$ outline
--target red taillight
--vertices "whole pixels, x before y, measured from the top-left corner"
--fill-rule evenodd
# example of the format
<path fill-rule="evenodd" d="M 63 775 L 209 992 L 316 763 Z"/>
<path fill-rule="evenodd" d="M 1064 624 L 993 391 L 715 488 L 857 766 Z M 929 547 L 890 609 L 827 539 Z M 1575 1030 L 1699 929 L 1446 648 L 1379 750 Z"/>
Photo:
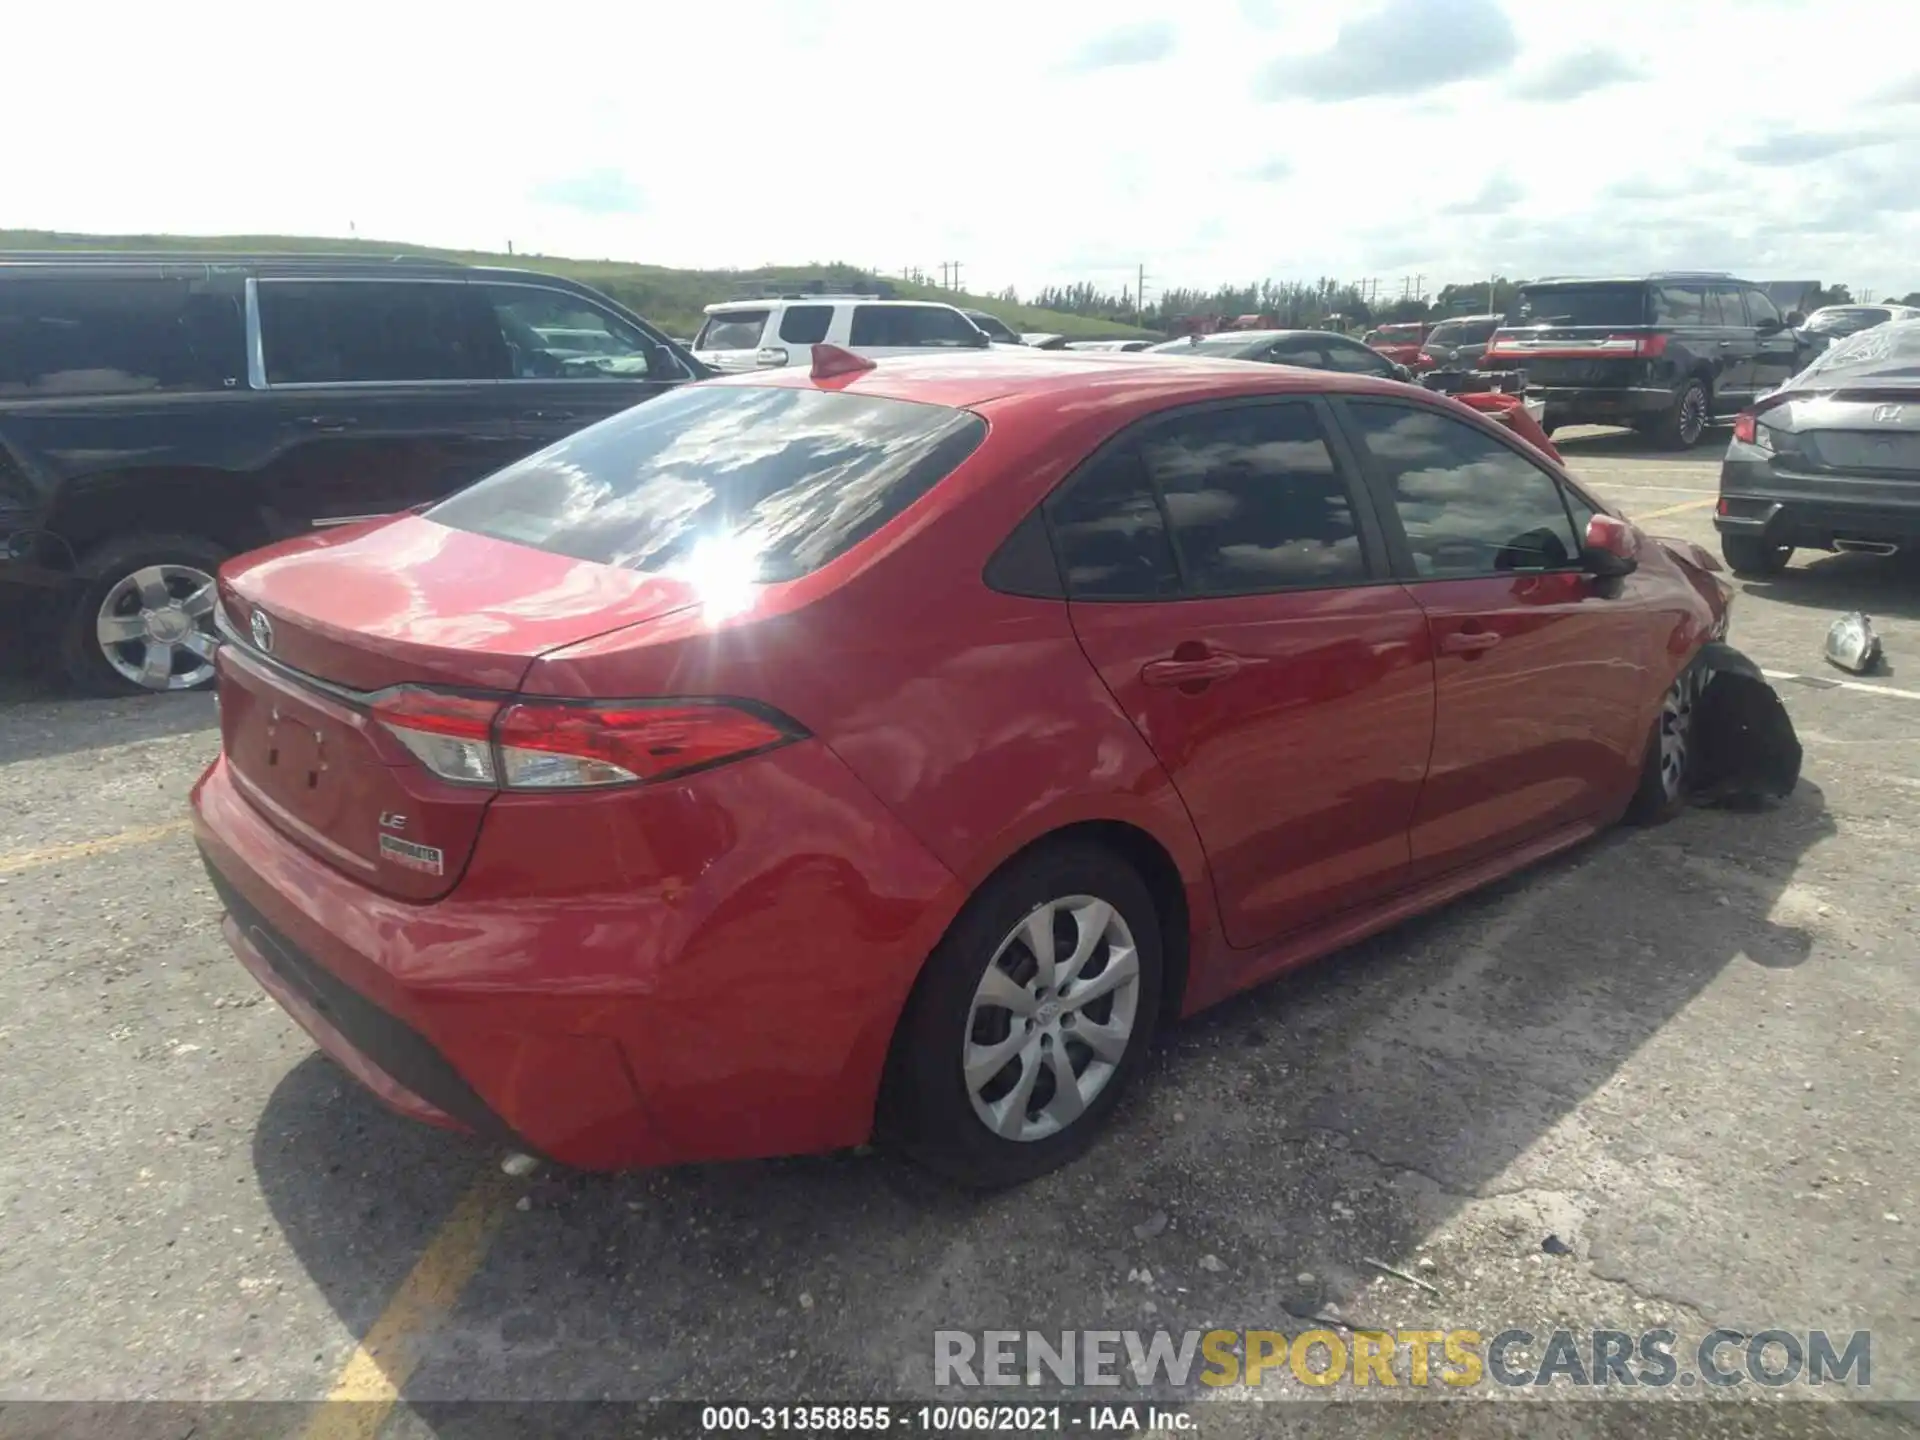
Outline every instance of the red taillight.
<path fill-rule="evenodd" d="M 463 784 L 492 785 L 497 781 L 491 738 L 492 726 L 501 706 L 497 700 L 452 695 L 408 687 L 385 692 L 373 700 L 372 715 L 415 757 L 438 777 Z"/>
<path fill-rule="evenodd" d="M 372 708 L 378 721 L 435 775 L 450 781 L 509 789 L 566 789 L 626 785 L 661 779 L 752 755 L 799 737 L 802 730 L 782 718 L 738 703 L 704 700 L 601 702 L 536 701 L 520 703 L 404 688 L 377 697 Z"/>
<path fill-rule="evenodd" d="M 1668 337 L 1663 332 L 1635 337 L 1635 354 L 1637 358 L 1650 359 L 1663 356 L 1667 347 Z"/>
<path fill-rule="evenodd" d="M 1733 429 L 1733 439 L 1737 442 L 1751 445 L 1755 443 L 1757 430 L 1757 415 L 1751 410 L 1743 410 L 1737 415 Z"/>
<path fill-rule="evenodd" d="M 573 704 L 540 702 L 512 704 L 500 716 L 495 731 L 502 783 L 509 789 L 579 788 L 629 784 L 664 778 L 754 754 L 795 738 L 795 730 L 753 710 L 720 701 L 680 701 Z"/>

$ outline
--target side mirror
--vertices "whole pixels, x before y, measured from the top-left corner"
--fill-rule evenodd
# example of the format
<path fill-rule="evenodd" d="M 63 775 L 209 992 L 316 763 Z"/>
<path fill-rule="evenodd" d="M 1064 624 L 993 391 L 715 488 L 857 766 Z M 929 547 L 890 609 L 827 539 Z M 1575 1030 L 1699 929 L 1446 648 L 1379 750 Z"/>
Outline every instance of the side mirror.
<path fill-rule="evenodd" d="M 1782 329 L 1787 328 L 1787 323 L 1777 318 L 1768 318 L 1759 321 L 1756 328 L 1761 335 L 1765 336 L 1779 333 Z"/>
<path fill-rule="evenodd" d="M 1802 311 L 1794 310 L 1787 313 L 1784 323 L 1789 328 L 1801 328 L 1805 323 L 1806 317 Z"/>
<path fill-rule="evenodd" d="M 990 348 L 993 343 L 992 337 L 984 331 L 975 326 L 975 338 L 969 343 L 975 348 Z"/>
<path fill-rule="evenodd" d="M 1413 371 L 1403 363 L 1393 362 L 1393 370 L 1396 378 L 1402 382 L 1412 382 L 1414 378 Z"/>
<path fill-rule="evenodd" d="M 1589 519 L 1582 551 L 1582 560 L 1587 572 L 1599 578 L 1615 578 L 1632 573 L 1638 566 L 1639 535 L 1631 524 L 1614 516 L 1597 514 Z"/>

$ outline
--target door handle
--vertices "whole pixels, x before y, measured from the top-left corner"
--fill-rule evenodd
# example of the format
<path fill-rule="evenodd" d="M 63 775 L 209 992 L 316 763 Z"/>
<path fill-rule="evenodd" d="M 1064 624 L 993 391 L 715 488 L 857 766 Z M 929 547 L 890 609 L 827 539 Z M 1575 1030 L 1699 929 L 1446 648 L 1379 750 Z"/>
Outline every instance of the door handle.
<path fill-rule="evenodd" d="M 1245 663 L 1240 657 L 1226 653 L 1215 653 L 1199 658 L 1166 658 L 1148 662 L 1142 667 L 1141 678 L 1145 684 L 1160 688 L 1174 688 L 1192 685 L 1205 685 L 1232 677 L 1242 669 Z"/>
<path fill-rule="evenodd" d="M 1440 647 L 1442 653 L 1469 656 L 1480 654 L 1496 646 L 1501 640 L 1500 633 L 1492 631 L 1452 631 L 1442 637 Z"/>
<path fill-rule="evenodd" d="M 522 418 L 536 421 L 559 420 L 570 420 L 576 418 L 575 412 L 563 410 L 532 410 L 523 413 Z"/>
<path fill-rule="evenodd" d="M 1728 339 L 1724 339 L 1719 342 L 1720 348 L 1733 348 L 1738 342 Z"/>
<path fill-rule="evenodd" d="M 326 415 L 309 415 L 297 417 L 296 423 L 313 430 L 325 432 L 334 432 L 343 431 L 353 428 L 358 422 L 352 418 Z"/>

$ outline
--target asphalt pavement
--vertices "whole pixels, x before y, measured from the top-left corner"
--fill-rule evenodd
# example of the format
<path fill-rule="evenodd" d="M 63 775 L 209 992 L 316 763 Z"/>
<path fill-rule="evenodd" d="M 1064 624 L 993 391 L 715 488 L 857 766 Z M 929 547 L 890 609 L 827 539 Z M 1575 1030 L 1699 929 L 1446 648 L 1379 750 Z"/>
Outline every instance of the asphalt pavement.
<path fill-rule="evenodd" d="M 392 1117 L 321 1057 L 230 958 L 183 820 L 186 790 L 218 746 L 208 697 L 81 701 L 24 678 L 0 686 L 0 1435 L 72 1419 L 35 1401 L 361 1402 L 351 1409 L 254 1409 L 235 1433 L 451 1435 L 434 1404 L 470 1400 L 966 1400 L 932 1383 L 935 1330 L 1275 1328 L 1586 1331 L 1871 1331 L 1872 1387 L 1666 1389 L 1660 1403 L 1544 1405 L 1529 1389 L 1480 1386 L 1466 1403 L 1418 1409 L 1271 1371 L 1257 1395 L 1301 1404 L 1260 1411 L 1227 1386 L 1194 1433 L 1553 1434 L 1870 1435 L 1905 1432 L 1920 1398 L 1919 964 L 1913 858 L 1920 835 L 1920 567 L 1871 556 L 1800 556 L 1786 576 L 1743 585 L 1731 638 L 1774 676 L 1807 750 L 1799 792 L 1758 814 L 1698 809 L 1655 831 L 1622 831 L 1177 1027 L 1100 1145 L 1067 1171 L 999 1196 L 957 1194 L 883 1152 L 612 1176 L 505 1175 L 495 1150 Z M 1708 543 L 1718 446 L 1665 455 L 1620 432 L 1556 436 L 1575 470 L 1651 529 Z M 1856 682 L 1821 661 L 1826 625 L 1853 607 L 1872 614 L 1889 656 L 1885 673 Z"/>

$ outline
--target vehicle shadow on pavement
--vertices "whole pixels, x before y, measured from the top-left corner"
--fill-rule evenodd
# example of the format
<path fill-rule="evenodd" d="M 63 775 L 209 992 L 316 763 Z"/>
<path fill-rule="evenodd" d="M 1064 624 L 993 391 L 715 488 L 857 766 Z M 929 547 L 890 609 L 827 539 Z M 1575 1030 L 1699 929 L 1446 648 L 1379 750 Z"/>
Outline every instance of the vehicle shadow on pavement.
<path fill-rule="evenodd" d="M 1579 433 L 1570 433 L 1563 427 L 1551 437 L 1554 445 L 1568 461 L 1617 458 L 1626 459 L 1658 459 L 1672 463 L 1703 462 L 1718 464 L 1731 437 L 1731 419 L 1710 424 L 1694 447 L 1679 449 L 1664 445 L 1631 429 L 1607 429 L 1596 432 L 1579 426 Z"/>
<path fill-rule="evenodd" d="M 1751 1166 L 1756 1124 L 1791 1149 L 1806 1094 L 1779 1081 L 1754 997 L 1811 953 L 1815 902 L 1795 878 L 1808 851 L 1834 832 L 1820 789 L 1808 783 L 1760 815 L 1696 809 L 1657 831 L 1624 830 L 1173 1027 L 1102 1141 L 1067 1170 L 1008 1193 L 966 1195 L 883 1153 L 603 1176 L 548 1172 L 535 1180 L 402 1393 L 410 1400 L 581 1398 L 862 1399 L 935 1395 L 934 1330 L 1468 1325 L 1488 1333 L 1559 1313 L 1554 1265 L 1618 1293 L 1621 1328 L 1641 1328 L 1686 1309 L 1729 1323 L 1774 1323 L 1750 1308 L 1757 1293 L 1789 1316 L 1820 1313 L 1784 1242 L 1776 1259 L 1733 1258 L 1728 1224 L 1771 1235 L 1771 1188 L 1748 1183 L 1705 1235 L 1694 1222 L 1698 1186 L 1728 1184 L 1728 1166 Z M 316 1056 L 294 1067 L 272 1095 L 255 1133 L 258 1177 L 289 1244 L 346 1325 L 362 1335 L 472 1176 L 497 1160 L 475 1144 L 390 1117 Z M 1439 1297 L 1376 1273 L 1372 1260 L 1422 1276 Z M 1573 1253 L 1542 1255 L 1550 1232 Z M 1445 1297 L 1471 1290 L 1471 1314 Z"/>
<path fill-rule="evenodd" d="M 78 696 L 36 676 L 0 676 L 0 764 L 49 759 L 73 753 L 217 729 L 219 721 L 213 698 L 209 693 L 152 694 L 105 698 Z"/>
<path fill-rule="evenodd" d="M 1913 553 L 1891 556 L 1797 551 L 1787 571 L 1770 578 L 1745 580 L 1745 589 L 1754 596 L 1789 606 L 1832 612 L 1835 618 L 1846 612 L 1859 610 L 1877 619 L 1884 617 L 1909 621 L 1920 620 L 1920 554 Z"/>

